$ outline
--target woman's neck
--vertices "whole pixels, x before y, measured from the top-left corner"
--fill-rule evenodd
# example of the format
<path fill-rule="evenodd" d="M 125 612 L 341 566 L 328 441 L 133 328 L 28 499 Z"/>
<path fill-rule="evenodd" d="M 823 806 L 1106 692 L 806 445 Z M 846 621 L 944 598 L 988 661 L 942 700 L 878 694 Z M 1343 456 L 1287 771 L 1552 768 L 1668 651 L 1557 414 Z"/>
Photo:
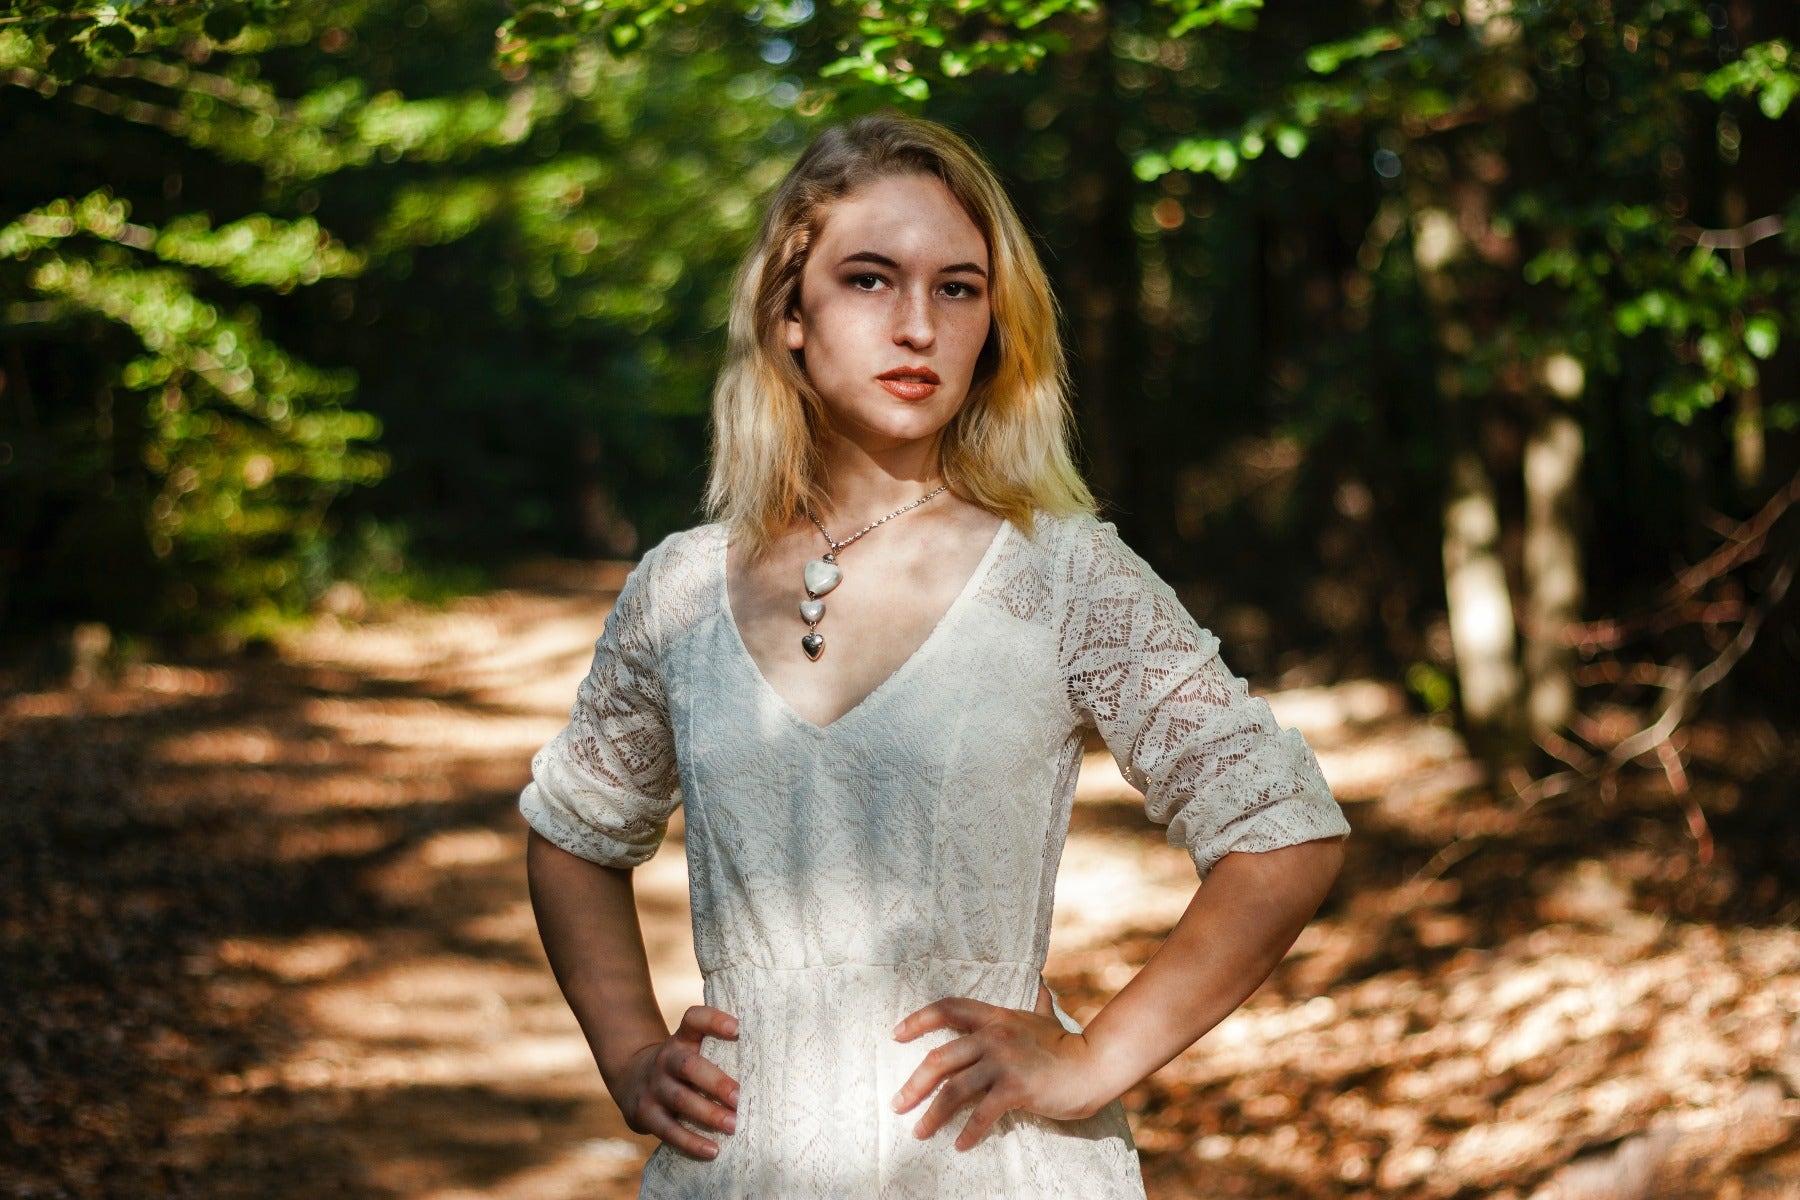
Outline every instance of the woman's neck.
<path fill-rule="evenodd" d="M 860 527 L 918 499 L 944 482 L 937 469 L 937 438 L 914 442 L 877 452 L 840 440 L 825 456 L 823 484 L 827 498 L 827 510 L 815 513 L 836 536 L 843 536 L 835 526 Z"/>

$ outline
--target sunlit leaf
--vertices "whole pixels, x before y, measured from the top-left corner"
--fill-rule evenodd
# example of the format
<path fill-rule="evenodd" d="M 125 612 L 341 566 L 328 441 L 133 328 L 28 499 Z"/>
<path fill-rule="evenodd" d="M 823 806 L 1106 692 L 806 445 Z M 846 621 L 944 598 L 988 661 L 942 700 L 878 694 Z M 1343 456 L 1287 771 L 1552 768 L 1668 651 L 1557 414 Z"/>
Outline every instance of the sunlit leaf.
<path fill-rule="evenodd" d="M 1766 360 L 1772 358 L 1779 346 L 1779 329 L 1774 319 L 1768 316 L 1757 316 L 1748 319 L 1745 324 L 1743 339 L 1745 347 L 1757 358 Z"/>

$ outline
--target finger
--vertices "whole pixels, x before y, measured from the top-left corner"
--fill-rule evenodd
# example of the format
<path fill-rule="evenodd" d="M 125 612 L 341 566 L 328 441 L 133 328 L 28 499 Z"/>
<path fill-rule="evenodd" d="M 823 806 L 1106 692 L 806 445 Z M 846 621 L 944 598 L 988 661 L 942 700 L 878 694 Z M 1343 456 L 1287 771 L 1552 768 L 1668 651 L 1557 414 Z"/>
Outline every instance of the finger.
<path fill-rule="evenodd" d="M 714 1159 L 720 1150 L 717 1144 L 680 1124 L 668 1110 L 659 1108 L 646 1115 L 645 1123 L 646 1131 L 672 1147 L 695 1158 L 706 1160 Z"/>
<path fill-rule="evenodd" d="M 674 1079 L 666 1079 L 657 1096 L 668 1111 L 688 1118 L 711 1129 L 727 1133 L 736 1132 L 736 1112 Z"/>
<path fill-rule="evenodd" d="M 703 1005 L 696 1005 L 687 1009 L 674 1036 L 697 1043 L 704 1035 L 727 1039 L 735 1039 L 740 1025 L 734 1016 L 719 1009 Z"/>
<path fill-rule="evenodd" d="M 1045 982 L 1040 978 L 1040 983 L 1036 1003 L 1033 1011 L 1042 1016 L 1054 1016 L 1053 997 Z"/>
<path fill-rule="evenodd" d="M 979 1060 L 983 1052 L 983 1046 L 972 1037 L 965 1036 L 938 1047 L 926 1054 L 894 1098 L 895 1111 L 904 1113 L 933 1092 L 941 1081 Z"/>
<path fill-rule="evenodd" d="M 895 1027 L 896 1040 L 907 1041 L 923 1033 L 942 1028 L 951 1028 L 963 1031 L 971 1031 L 990 1020 L 997 1007 L 968 997 L 948 997 L 931 1003 L 903 1018 Z"/>
<path fill-rule="evenodd" d="M 739 1086 L 733 1078 L 697 1051 L 691 1051 L 674 1060 L 670 1067 L 671 1074 L 731 1107 L 735 1107 L 739 1092 Z"/>
<path fill-rule="evenodd" d="M 997 1120 L 1011 1107 L 998 1097 L 998 1089 L 990 1089 L 985 1097 L 977 1103 L 971 1115 L 956 1139 L 955 1148 L 959 1150 L 968 1150 L 977 1146 Z"/>
<path fill-rule="evenodd" d="M 986 1091 L 989 1080 L 979 1068 L 970 1068 L 958 1073 L 945 1083 L 924 1116 L 915 1126 L 915 1136 L 926 1139 L 953 1118 L 956 1112 Z"/>

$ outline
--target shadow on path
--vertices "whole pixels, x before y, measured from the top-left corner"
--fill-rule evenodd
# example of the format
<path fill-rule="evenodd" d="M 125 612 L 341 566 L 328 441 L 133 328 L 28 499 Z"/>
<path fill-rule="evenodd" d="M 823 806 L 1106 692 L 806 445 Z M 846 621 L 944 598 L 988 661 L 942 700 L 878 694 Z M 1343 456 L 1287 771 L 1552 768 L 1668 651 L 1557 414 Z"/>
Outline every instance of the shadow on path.
<path fill-rule="evenodd" d="M 543 959 L 528 905 L 516 798 L 531 754 L 561 727 L 622 569 L 566 567 L 523 588 L 353 628 L 324 621 L 268 659 L 141 666 L 94 690 L 3 693 L 0 733 L 0 1194 L 19 1197 L 374 1198 L 556 1200 L 629 1198 L 652 1142 L 624 1130 Z M 1349 865 L 1319 919 L 1246 1008 L 1126 1097 L 1153 1197 L 1712 1196 L 1728 1182 L 1749 1200 L 1796 1194 L 1800 1100 L 1800 842 L 1790 805 L 1800 757 L 1768 729 L 1695 728 L 1692 769 L 1719 851 L 1701 867 L 1678 814 L 1648 780 L 1595 803 L 1521 815 L 1470 789 L 1442 729 L 1379 703 L 1382 719 L 1308 729 L 1356 827 Z M 1061 876 L 1048 976 L 1069 1012 L 1086 1020 L 1146 961 L 1193 891 L 1192 873 L 1099 752 L 1090 754 Z M 668 847 L 638 872 L 638 893 L 660 999 L 671 1018 L 696 999 L 678 813 Z M 1450 844 L 1472 851 L 1441 872 L 1430 864 Z"/>
<path fill-rule="evenodd" d="M 648 1145 L 622 1130 L 544 963 L 526 901 L 516 797 L 532 751 L 558 728 L 603 620 L 606 602 L 564 589 L 415 618 L 411 630 L 321 630 L 275 659 L 135 668 L 110 687 L 11 695 L 0 709 L 0 895 L 4 895 L 0 1019 L 0 1194 L 23 1197 L 422 1197 L 460 1188 L 499 1195 L 621 1195 Z"/>

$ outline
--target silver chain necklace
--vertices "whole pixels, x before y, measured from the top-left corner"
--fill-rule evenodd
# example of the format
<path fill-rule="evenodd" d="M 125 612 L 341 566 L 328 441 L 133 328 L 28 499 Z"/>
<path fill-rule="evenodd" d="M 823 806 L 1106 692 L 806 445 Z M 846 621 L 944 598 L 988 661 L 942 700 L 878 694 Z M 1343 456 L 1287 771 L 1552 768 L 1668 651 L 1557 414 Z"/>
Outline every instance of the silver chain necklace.
<path fill-rule="evenodd" d="M 842 541 L 834 540 L 810 508 L 803 504 L 803 509 L 822 534 L 830 549 L 820 558 L 807 561 L 803 571 L 806 598 L 799 603 L 800 612 L 809 629 L 801 639 L 801 647 L 811 661 L 817 661 L 823 653 L 824 639 L 816 630 L 825 613 L 823 597 L 838 586 L 843 576 L 842 570 L 837 564 L 837 555 L 845 548 L 878 526 L 928 501 L 948 487 L 947 480 L 930 492 L 869 524 Z"/>

